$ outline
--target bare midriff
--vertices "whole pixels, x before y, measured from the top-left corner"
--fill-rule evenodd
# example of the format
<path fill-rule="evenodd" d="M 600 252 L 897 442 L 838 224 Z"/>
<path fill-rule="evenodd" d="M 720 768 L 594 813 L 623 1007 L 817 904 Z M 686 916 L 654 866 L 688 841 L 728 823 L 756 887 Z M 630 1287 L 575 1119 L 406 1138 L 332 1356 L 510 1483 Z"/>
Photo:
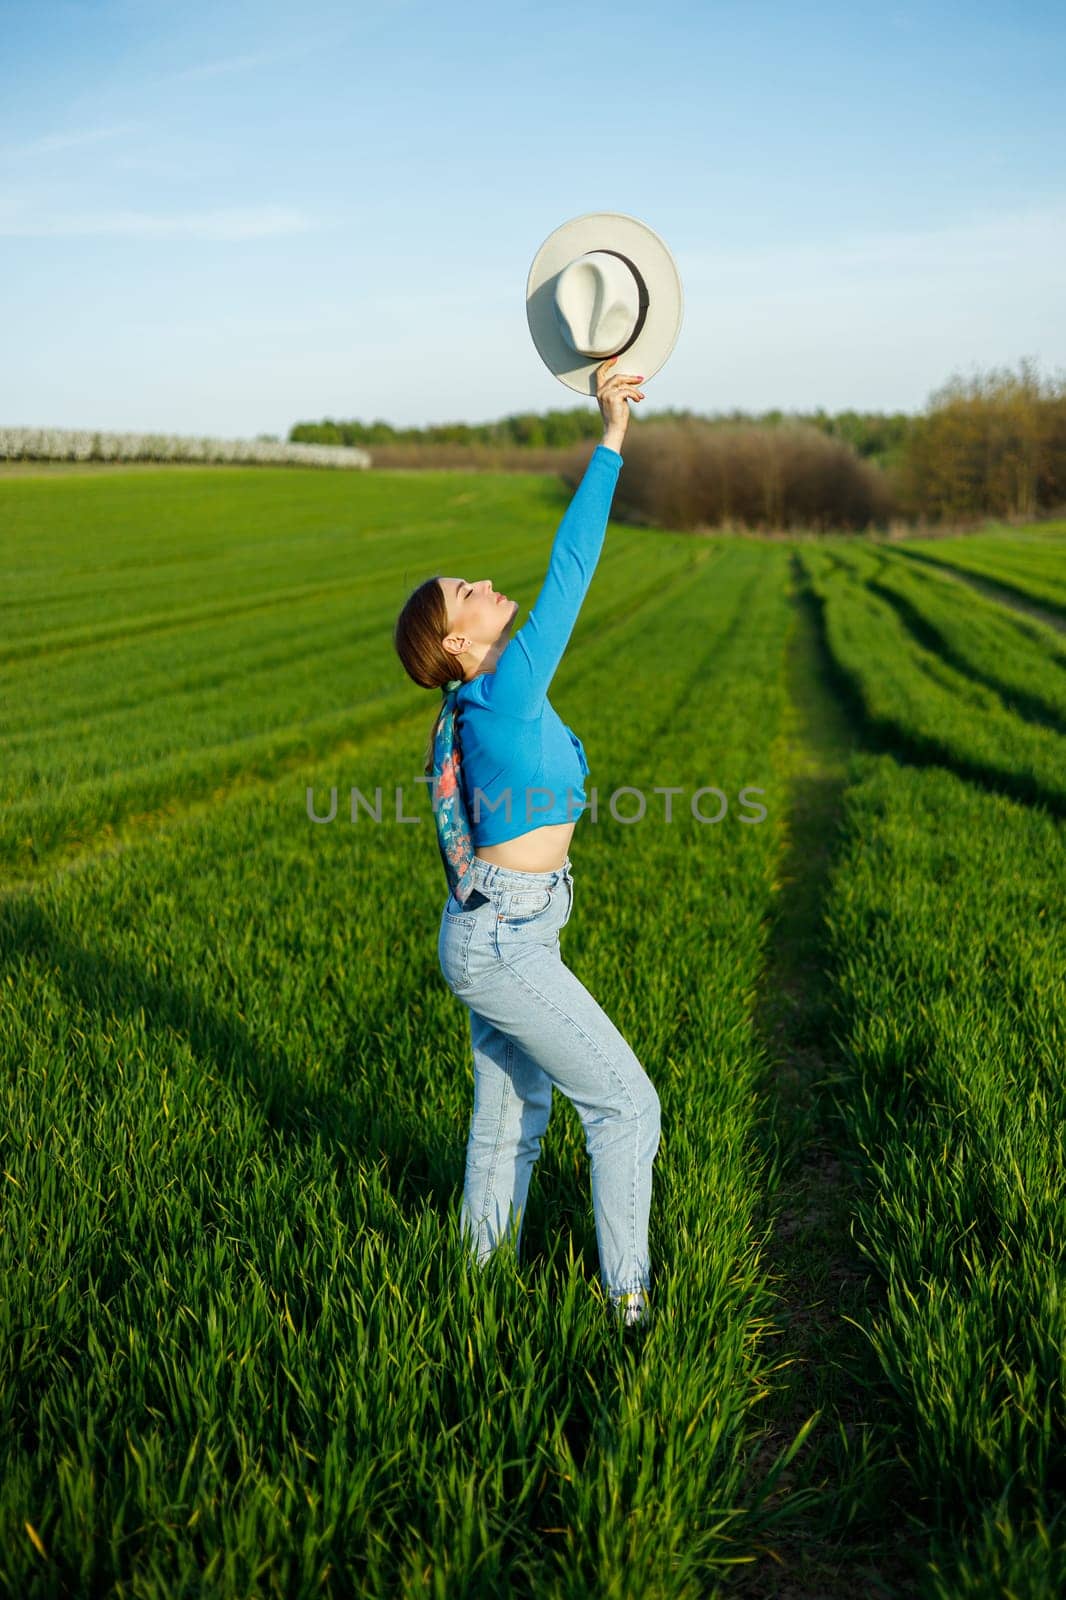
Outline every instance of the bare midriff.
<path fill-rule="evenodd" d="M 474 852 L 478 858 L 507 869 L 537 873 L 555 870 L 565 863 L 576 822 L 548 824 L 529 831 L 515 838 L 493 846 L 482 846 Z"/>

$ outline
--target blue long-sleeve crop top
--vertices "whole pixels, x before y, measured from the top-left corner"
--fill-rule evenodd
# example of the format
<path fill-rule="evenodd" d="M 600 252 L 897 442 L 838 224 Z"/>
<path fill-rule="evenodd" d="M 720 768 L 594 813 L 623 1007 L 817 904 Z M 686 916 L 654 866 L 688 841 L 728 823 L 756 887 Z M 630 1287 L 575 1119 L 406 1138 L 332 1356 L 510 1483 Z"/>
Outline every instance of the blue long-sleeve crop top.
<path fill-rule="evenodd" d="M 624 458 L 617 452 L 601 444 L 595 450 L 556 532 L 547 573 L 537 599 L 523 627 L 506 643 L 493 672 L 481 672 L 460 686 L 457 698 L 458 733 L 461 749 L 461 781 L 475 848 L 502 843 L 546 824 L 576 821 L 587 802 L 582 782 L 589 769 L 582 743 L 549 703 L 548 690 L 570 637 L 602 549 L 613 493 Z"/>

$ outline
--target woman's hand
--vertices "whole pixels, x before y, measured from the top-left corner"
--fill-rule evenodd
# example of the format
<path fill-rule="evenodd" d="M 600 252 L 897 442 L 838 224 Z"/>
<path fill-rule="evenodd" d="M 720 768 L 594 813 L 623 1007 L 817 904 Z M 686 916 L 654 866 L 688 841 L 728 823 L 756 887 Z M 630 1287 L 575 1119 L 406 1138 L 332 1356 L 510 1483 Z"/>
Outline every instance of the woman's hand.
<path fill-rule="evenodd" d="M 638 387 L 644 377 L 617 373 L 611 374 L 610 369 L 618 357 L 613 357 L 601 363 L 597 370 L 597 386 L 596 397 L 605 425 L 604 443 L 617 450 L 623 441 L 629 420 L 629 400 L 639 401 L 645 397 Z"/>

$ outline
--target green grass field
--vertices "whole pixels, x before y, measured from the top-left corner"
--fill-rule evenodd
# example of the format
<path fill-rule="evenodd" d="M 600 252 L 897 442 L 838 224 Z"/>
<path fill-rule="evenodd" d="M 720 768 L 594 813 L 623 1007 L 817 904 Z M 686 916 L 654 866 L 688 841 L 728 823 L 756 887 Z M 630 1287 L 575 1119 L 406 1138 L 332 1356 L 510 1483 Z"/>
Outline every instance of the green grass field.
<path fill-rule="evenodd" d="M 603 1317 L 583 1129 L 560 1094 L 531 1188 L 522 1259 L 469 1266 L 457 1229 L 472 1081 L 466 1013 L 437 969 L 436 934 L 446 890 L 420 765 L 436 697 L 411 685 L 391 648 L 392 623 L 408 591 L 432 572 L 491 578 L 529 612 L 568 492 L 539 476 L 211 467 L 0 478 L 1 1032 L 3 1065 L 0 1587 L 11 1596 L 197 1596 L 628 1597 L 1059 1596 L 1066 1590 L 1066 994 L 1063 929 L 1066 782 L 1066 529 L 1062 524 L 919 542 L 699 538 L 614 524 L 550 697 L 584 742 L 599 803 L 573 836 L 575 906 L 562 953 L 636 1049 L 663 1102 L 651 1221 L 654 1324 L 633 1340 Z M 647 797 L 639 823 L 612 817 L 610 795 L 628 785 Z M 713 785 L 729 802 L 717 823 L 692 814 L 691 795 Z M 766 820 L 742 822 L 741 789 L 758 789 Z M 657 786 L 679 786 L 668 823 Z"/>

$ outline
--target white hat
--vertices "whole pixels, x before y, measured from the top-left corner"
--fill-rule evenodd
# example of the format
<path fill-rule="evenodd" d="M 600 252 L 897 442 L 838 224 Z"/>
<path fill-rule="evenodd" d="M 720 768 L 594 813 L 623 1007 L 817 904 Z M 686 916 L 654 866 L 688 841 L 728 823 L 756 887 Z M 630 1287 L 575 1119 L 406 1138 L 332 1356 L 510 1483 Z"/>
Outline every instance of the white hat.
<path fill-rule="evenodd" d="M 677 340 L 683 313 L 683 293 L 678 269 L 665 242 L 651 228 L 634 217 L 614 212 L 584 214 L 561 225 L 541 245 L 530 268 L 526 292 L 527 319 L 535 346 L 550 371 L 569 388 L 587 396 L 596 394 L 596 368 L 611 355 L 619 355 L 619 370 L 650 377 L 664 365 Z"/>

